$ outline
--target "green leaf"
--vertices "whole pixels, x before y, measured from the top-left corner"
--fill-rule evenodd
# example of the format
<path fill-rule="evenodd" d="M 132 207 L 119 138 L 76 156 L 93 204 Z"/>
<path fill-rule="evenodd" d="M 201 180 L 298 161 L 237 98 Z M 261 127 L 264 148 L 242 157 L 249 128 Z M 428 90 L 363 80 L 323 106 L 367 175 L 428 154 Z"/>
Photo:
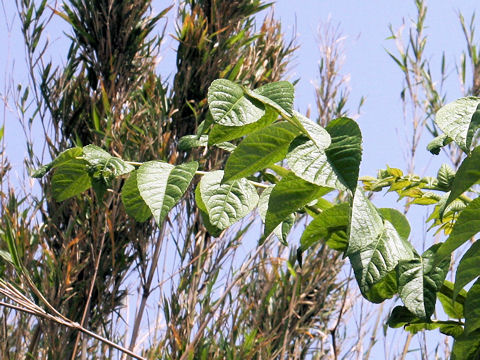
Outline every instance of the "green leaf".
<path fill-rule="evenodd" d="M 83 147 L 83 159 L 87 161 L 89 170 L 94 176 L 98 171 L 98 175 L 108 180 L 108 179 L 129 173 L 136 168 L 119 158 L 111 156 L 108 152 L 97 146 L 93 145 L 88 145 Z"/>
<path fill-rule="evenodd" d="M 225 170 L 224 181 L 233 180 L 249 176 L 262 169 L 283 159 L 287 153 L 289 145 L 292 141 L 299 133 L 298 129 L 293 125 L 287 122 L 278 122 L 245 137 L 245 139 L 241 142 L 230 156 L 225 166 Z"/>
<path fill-rule="evenodd" d="M 211 172 L 203 176 L 200 182 L 200 195 L 208 214 L 211 224 L 219 229 L 224 230 L 247 215 L 257 205 L 259 197 L 255 188 L 248 180 L 244 179 L 222 182 L 224 172 L 219 170 Z"/>
<path fill-rule="evenodd" d="M 373 205 L 365 196 L 361 190 L 357 189 L 353 201 L 350 229 L 349 245 L 347 251 L 347 256 L 349 256 L 354 272 L 362 294 L 368 299 L 372 301 L 372 296 L 378 294 L 380 290 L 373 288 L 377 283 L 381 283 L 395 268 L 399 261 L 412 259 L 414 255 L 414 251 L 409 243 L 400 237 L 394 226 L 387 220 L 383 221 L 377 209 Z M 382 301 L 376 297 L 375 302 Z M 391 284 L 390 279 L 386 286 Z M 390 295 L 393 296 L 390 290 Z"/>
<path fill-rule="evenodd" d="M 381 216 L 384 220 L 388 220 L 396 229 L 400 237 L 404 240 L 408 240 L 410 233 L 411 229 L 407 219 L 401 212 L 395 209 L 389 208 L 380 208 L 378 210 Z"/>
<path fill-rule="evenodd" d="M 128 215 L 133 217 L 137 222 L 143 222 L 149 219 L 152 213 L 140 194 L 137 183 L 137 171 L 133 171 L 128 178 L 122 188 L 121 193 L 122 201 L 124 205 L 126 211 Z"/>
<path fill-rule="evenodd" d="M 479 359 L 480 353 L 480 329 L 471 333 L 464 333 L 456 337 L 453 345 L 452 352 L 451 360 Z"/>
<path fill-rule="evenodd" d="M 387 322 L 388 326 L 395 328 L 404 327 L 406 331 L 408 331 L 413 334 L 423 330 L 428 330 L 439 329 L 444 334 L 456 337 L 462 333 L 463 329 L 459 323 L 454 321 L 434 321 L 421 319 L 417 317 L 404 306 L 396 306 L 393 310 Z"/>
<path fill-rule="evenodd" d="M 445 134 L 443 134 L 434 138 L 427 146 L 427 150 L 432 153 L 432 154 L 437 155 L 440 153 L 440 149 L 445 146 L 449 144 L 452 140 L 450 137 Z"/>
<path fill-rule="evenodd" d="M 480 278 L 473 285 L 468 292 L 464 307 L 465 326 L 464 330 L 466 334 L 470 334 L 480 329 Z"/>
<path fill-rule="evenodd" d="M 178 146 L 179 149 L 184 151 L 189 150 L 193 148 L 200 147 L 204 147 L 208 145 L 208 136 L 206 135 L 200 135 L 202 136 L 194 135 L 188 135 L 181 137 L 179 141 Z"/>
<path fill-rule="evenodd" d="M 211 145 L 228 141 L 242 137 L 247 134 L 249 134 L 261 129 L 269 125 L 275 121 L 278 117 L 278 112 L 269 106 L 265 106 L 265 115 L 263 116 L 256 122 L 242 126 L 225 126 L 217 124 L 214 125 L 211 130 L 208 137 L 208 141 L 209 145 Z"/>
<path fill-rule="evenodd" d="M 314 218 L 305 229 L 300 239 L 302 251 L 305 251 L 319 241 L 325 241 L 330 248 L 340 251 L 346 251 L 348 244 L 348 238 L 347 233 L 350 220 L 350 206 L 346 203 L 341 203 L 325 210 Z"/>
<path fill-rule="evenodd" d="M 200 192 L 200 186 L 197 186 L 195 190 L 195 199 L 196 203 L 201 215 L 204 225 L 207 230 L 212 236 L 217 237 L 221 234 L 223 230 L 213 225 L 212 224 L 208 215 L 206 206 L 203 202 Z"/>
<path fill-rule="evenodd" d="M 435 122 L 444 133 L 455 141 L 462 150 L 468 154 L 470 152 L 470 148 L 474 134 L 478 126 L 480 118 L 477 112 L 477 107 L 480 103 L 480 98 L 474 97 L 467 97 L 465 98 L 461 98 L 444 106 L 436 113 Z"/>
<path fill-rule="evenodd" d="M 330 134 L 322 127 L 308 118 L 297 112 L 295 112 L 295 118 L 297 125 L 304 133 L 311 140 L 312 140 L 317 147 L 322 150 L 326 149 L 330 146 L 331 142 Z"/>
<path fill-rule="evenodd" d="M 82 156 L 83 152 L 82 148 L 78 147 L 74 147 L 66 150 L 59 154 L 53 161 L 48 164 L 42 166 L 38 169 L 33 172 L 31 176 L 34 178 L 40 178 L 44 176 L 47 172 L 57 167 L 62 165 L 64 163 Z"/>
<path fill-rule="evenodd" d="M 459 196 L 480 180 L 480 145 L 473 150 L 471 154 L 464 159 L 461 164 L 456 173 L 452 186 L 451 191 L 445 206 L 449 204 Z"/>
<path fill-rule="evenodd" d="M 466 208 L 461 212 L 448 238 L 437 251 L 437 258 L 440 260 L 446 257 L 450 257 L 450 254 L 456 249 L 471 238 L 480 231 L 480 197 L 470 202 Z"/>
<path fill-rule="evenodd" d="M 454 284 L 446 280 L 445 280 L 443 285 L 437 293 L 437 297 L 441 303 L 444 310 L 447 315 L 452 318 L 460 319 L 464 317 L 464 304 L 467 292 L 464 290 L 459 291 L 460 296 L 458 298 L 454 292 Z"/>
<path fill-rule="evenodd" d="M 442 190 L 445 191 L 450 191 L 452 187 L 455 176 L 455 172 L 451 167 L 446 164 L 442 164 L 437 174 L 438 187 Z"/>
<path fill-rule="evenodd" d="M 284 221 L 277 226 L 273 232 L 277 237 L 282 244 L 288 245 L 287 240 L 287 236 L 291 229 L 293 225 L 295 220 L 295 216 L 291 213 Z M 258 210 L 261 218 L 265 223 L 266 215 L 268 210 L 268 206 L 270 195 L 272 191 L 275 186 L 272 185 L 263 190 L 260 196 L 258 204 Z"/>
<path fill-rule="evenodd" d="M 326 150 L 327 158 L 341 180 L 350 190 L 355 191 L 357 184 L 360 164 L 362 156 L 362 135 L 357 123 L 349 118 L 339 118 L 332 121 L 327 125 L 326 129 L 329 133 L 331 137 L 331 144 Z"/>
<path fill-rule="evenodd" d="M 423 319 L 429 319 L 435 308 L 436 298 L 436 294 L 444 282 L 450 263 L 449 259 L 443 261 L 439 263 L 435 264 L 435 252 L 438 248 L 440 244 L 435 244 L 420 256 L 416 256 L 412 259 L 408 260 L 400 260 L 398 266 L 398 288 L 400 297 L 407 308 L 416 316 Z"/>
<path fill-rule="evenodd" d="M 466 285 L 473 280 L 480 276 L 480 241 L 475 241 L 471 246 L 465 253 L 458 265 L 456 273 L 454 289 L 454 298 L 463 288 Z"/>
<path fill-rule="evenodd" d="M 258 121 L 265 113 L 264 105 L 257 100 L 245 95 L 242 87 L 226 79 L 219 79 L 212 82 L 208 91 L 208 98 L 209 108 L 215 123 L 226 126 L 241 126 Z"/>
<path fill-rule="evenodd" d="M 82 159 L 73 158 L 64 162 L 55 170 L 51 184 L 53 197 L 58 201 L 63 201 L 69 198 L 77 195 L 89 189 L 92 185 L 90 176 L 87 170 L 87 162 Z"/>
<path fill-rule="evenodd" d="M 283 221 L 291 214 L 303 207 L 315 199 L 329 192 L 329 190 L 323 187 L 320 187 L 305 181 L 291 173 L 281 179 L 279 183 L 276 184 L 269 197 L 268 210 L 265 219 L 265 229 L 264 236 L 266 237 Z"/>
<path fill-rule="evenodd" d="M 166 163 L 158 161 L 150 161 L 141 165 L 137 171 L 137 182 L 139 193 L 151 211 L 157 224 L 161 226 L 164 219 L 170 210 L 174 207 L 184 194 L 190 183 L 198 167 L 198 163 L 194 162 L 187 163 L 176 166 Z"/>
<path fill-rule="evenodd" d="M 263 103 L 272 107 L 280 113 L 286 118 L 294 117 L 293 116 L 294 88 L 290 82 L 284 81 L 278 81 L 280 82 L 268 83 L 252 91 L 247 89 L 245 90 L 248 95 L 262 102 Z"/>

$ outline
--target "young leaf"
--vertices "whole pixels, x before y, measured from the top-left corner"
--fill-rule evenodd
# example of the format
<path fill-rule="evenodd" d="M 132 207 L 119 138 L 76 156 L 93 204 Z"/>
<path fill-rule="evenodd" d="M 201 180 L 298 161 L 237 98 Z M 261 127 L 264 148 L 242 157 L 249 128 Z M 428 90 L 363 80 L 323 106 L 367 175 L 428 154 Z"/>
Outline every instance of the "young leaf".
<path fill-rule="evenodd" d="M 377 284 L 381 284 L 383 279 L 393 272 L 399 261 L 412 259 L 414 255 L 414 251 L 409 243 L 400 237 L 397 231 L 389 221 L 383 221 L 377 210 L 365 196 L 361 190 L 357 189 L 353 201 L 350 229 L 349 245 L 346 253 L 349 257 L 358 283 L 362 293 L 366 298 L 376 302 L 383 300 L 376 295 L 374 300 L 372 296 L 380 293 L 379 289 L 373 288 Z M 393 296 L 393 288 L 392 291 L 384 292 L 384 296 Z M 390 285 L 391 281 L 384 285 Z"/>
<path fill-rule="evenodd" d="M 257 100 L 245 95 L 242 87 L 226 79 L 219 79 L 212 82 L 208 91 L 208 98 L 209 108 L 215 123 L 226 126 L 241 126 L 258 121 L 265 113 L 265 108 L 263 104 Z"/>
<path fill-rule="evenodd" d="M 466 252 L 460 261 L 456 273 L 455 282 L 453 296 L 454 300 L 457 295 L 463 288 L 466 285 L 473 280 L 480 276 L 480 241 L 477 241 L 471 245 L 471 246 Z"/>
<path fill-rule="evenodd" d="M 249 176 L 262 169 L 281 160 L 285 157 L 289 146 L 292 141 L 299 133 L 298 129 L 293 125 L 287 122 L 278 122 L 245 137 L 245 139 L 241 142 L 230 156 L 225 166 L 225 170 L 224 181 L 233 180 Z"/>
<path fill-rule="evenodd" d="M 346 203 L 341 203 L 325 210 L 314 218 L 305 229 L 300 239 L 302 251 L 306 250 L 317 242 L 323 240 L 331 248 L 340 251 L 346 251 L 348 244 L 348 238 L 347 233 L 350 220 L 350 206 Z"/>
<path fill-rule="evenodd" d="M 141 196 L 138 188 L 137 181 L 137 171 L 133 171 L 128 178 L 122 188 L 121 193 L 122 201 L 124 205 L 126 211 L 128 215 L 133 217 L 136 221 L 141 222 L 148 220 L 152 214 L 149 208 Z"/>
<path fill-rule="evenodd" d="M 434 138 L 427 146 L 427 150 L 431 152 L 432 154 L 437 155 L 440 153 L 440 149 L 445 146 L 449 144 L 452 140 L 450 137 L 445 134 L 443 134 Z"/>
<path fill-rule="evenodd" d="M 268 209 L 265 219 L 265 229 L 264 236 L 266 237 L 283 221 L 291 214 L 309 203 L 313 200 L 327 193 L 330 190 L 305 181 L 291 173 L 288 174 L 288 175 L 282 178 L 280 182 L 276 184 L 271 193 L 269 198 Z"/>
<path fill-rule="evenodd" d="M 63 201 L 69 198 L 77 195 L 89 189 L 92 185 L 90 176 L 87 170 L 87 162 L 82 159 L 73 158 L 62 163 L 55 171 L 54 176 L 53 174 L 51 184 L 53 196 L 57 201 Z"/>
<path fill-rule="evenodd" d="M 137 171 L 137 182 L 139 193 L 151 211 L 157 224 L 161 226 L 164 219 L 170 210 L 174 207 L 184 194 L 192 179 L 198 167 L 198 163 L 194 162 L 187 163 L 176 166 L 166 163 L 158 161 L 150 161 L 141 165 Z"/>
<path fill-rule="evenodd" d="M 206 135 L 200 135 L 202 136 L 194 135 L 187 135 L 182 137 L 181 137 L 178 144 L 178 148 L 183 151 L 198 147 L 203 147 L 208 145 L 208 136 Z"/>
<path fill-rule="evenodd" d="M 294 223 L 295 219 L 294 214 L 290 214 L 284 221 L 277 226 L 273 232 L 277 237 L 282 244 L 288 245 L 287 240 L 287 236 L 291 229 Z M 268 209 L 268 206 L 270 195 L 275 185 L 272 185 L 263 190 L 260 196 L 258 204 L 258 210 L 261 217 L 264 223 Z"/>
<path fill-rule="evenodd" d="M 457 171 L 454 179 L 452 184 L 451 191 L 445 206 L 447 206 L 454 200 L 463 193 L 468 190 L 471 186 L 480 181 L 480 145 L 474 149 L 470 155 L 465 158 Z"/>
<path fill-rule="evenodd" d="M 470 148 L 474 134 L 478 126 L 480 118 L 477 112 L 477 107 L 480 103 L 480 98 L 474 97 L 468 97 L 464 98 L 461 98 L 442 107 L 436 114 L 435 121 L 438 126 L 448 137 L 452 138 L 463 151 L 468 154 L 470 152 Z"/>
<path fill-rule="evenodd" d="M 445 257 L 449 257 L 452 252 L 480 231 L 480 197 L 470 202 L 466 208 L 461 212 L 448 238 L 437 251 L 437 258 L 440 260 Z"/>
<path fill-rule="evenodd" d="M 259 197 L 255 188 L 245 179 L 222 182 L 224 172 L 219 170 L 211 172 L 203 176 L 200 182 L 200 195 L 208 214 L 211 224 L 219 229 L 224 230 L 248 214 L 257 205 Z"/>
<path fill-rule="evenodd" d="M 422 319 L 429 319 L 435 308 L 436 294 L 444 282 L 450 263 L 449 258 L 439 263 L 435 263 L 435 252 L 439 245 L 438 243 L 427 250 L 420 256 L 416 255 L 413 259 L 407 260 L 400 260 L 398 266 L 398 290 L 401 298 L 406 307 L 416 316 Z"/>
<path fill-rule="evenodd" d="M 256 122 L 242 126 L 225 126 L 217 124 L 214 125 L 211 130 L 208 137 L 208 144 L 211 145 L 228 141 L 242 137 L 245 135 L 252 133 L 265 127 L 269 125 L 275 121 L 278 117 L 278 112 L 271 107 L 266 105 L 265 110 L 265 115 L 263 116 Z"/>

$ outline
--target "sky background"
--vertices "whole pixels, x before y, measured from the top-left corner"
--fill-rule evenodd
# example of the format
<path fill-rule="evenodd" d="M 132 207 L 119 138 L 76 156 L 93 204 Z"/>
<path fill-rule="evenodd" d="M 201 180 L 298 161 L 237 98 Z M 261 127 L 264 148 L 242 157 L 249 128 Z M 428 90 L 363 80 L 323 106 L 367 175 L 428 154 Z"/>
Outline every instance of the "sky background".
<path fill-rule="evenodd" d="M 417 11 L 412 0 L 339 0 L 333 1 L 311 0 L 278 0 L 275 6 L 275 16 L 281 20 L 283 29 L 287 37 L 295 35 L 299 46 L 290 69 L 290 80 L 300 79 L 296 89 L 296 108 L 303 113 L 310 107 L 315 115 L 314 87 L 311 82 L 318 81 L 318 64 L 320 53 L 318 49 L 318 25 L 329 21 L 337 25 L 346 39 L 344 43 L 345 59 L 342 74 L 349 76 L 350 100 L 348 106 L 352 114 L 356 113 L 358 103 L 362 96 L 366 98 L 358 120 L 363 136 L 364 149 L 361 175 L 375 175 L 377 170 L 388 166 L 406 169 L 406 162 L 403 156 L 405 149 L 404 139 L 407 133 L 400 96 L 402 88 L 402 75 L 398 67 L 389 57 L 386 50 L 395 52 L 395 42 L 387 39 L 390 35 L 389 26 L 397 29 L 405 22 L 405 35 Z M 0 12 L 0 38 L 3 42 L 0 57 L 0 96 L 9 103 L 3 109 L 2 118 L 5 124 L 7 154 L 16 174 L 20 177 L 24 171 L 22 161 L 26 153 L 22 132 L 9 94 L 20 84 L 28 84 L 23 44 L 23 40 L 15 14 L 14 0 L 3 0 Z M 429 38 L 425 56 L 431 63 L 434 77 L 438 78 L 442 54 L 445 50 L 448 78 L 446 84 L 448 101 L 452 101 L 461 96 L 456 68 L 460 60 L 461 51 L 465 49 L 465 42 L 458 19 L 459 10 L 468 21 L 478 2 L 471 0 L 437 0 L 429 2 L 426 23 L 426 33 Z M 447 161 L 443 156 L 433 157 L 424 149 L 431 136 L 425 132 L 416 160 L 416 171 L 421 174 L 435 175 L 439 165 Z M 58 32 L 64 28 L 64 23 L 56 20 L 48 30 L 53 45 L 48 55 L 60 61 L 67 49 Z M 159 71 L 165 76 L 175 68 L 175 41 L 168 37 L 164 45 L 163 58 L 159 65 Z M 408 216 L 414 229 L 412 242 L 417 246 L 424 229 L 425 212 L 414 210 Z M 376 206 L 395 206 L 396 196 L 377 195 L 375 201 Z M 159 11 L 165 6 L 165 1 L 154 1 L 154 8 Z M 169 21 L 166 31 L 173 32 L 175 22 Z M 40 148 L 43 144 L 43 139 L 39 138 L 35 142 Z M 383 349 L 376 348 L 377 353 L 382 359 Z M 427 239 L 427 243 L 431 243 L 432 239 Z"/>

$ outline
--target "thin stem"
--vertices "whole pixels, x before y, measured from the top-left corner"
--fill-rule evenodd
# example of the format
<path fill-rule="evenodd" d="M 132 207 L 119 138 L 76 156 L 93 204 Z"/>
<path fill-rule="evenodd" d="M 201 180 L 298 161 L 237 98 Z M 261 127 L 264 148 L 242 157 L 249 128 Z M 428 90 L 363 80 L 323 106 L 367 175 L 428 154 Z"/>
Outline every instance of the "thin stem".
<path fill-rule="evenodd" d="M 99 252 L 97 258 L 95 262 L 95 267 L 93 277 L 90 286 L 86 304 L 85 305 L 80 325 L 84 326 L 87 313 L 90 306 L 91 299 L 98 272 L 100 260 L 103 250 L 105 238 L 106 233 L 104 229 L 103 236 L 102 235 Z M 74 348 L 72 354 L 71 360 L 74 360 L 76 355 L 80 338 L 80 333 L 78 333 L 75 342 Z M 82 359 L 87 355 L 82 353 Z"/>
<path fill-rule="evenodd" d="M 0 302 L 0 306 L 2 306 L 33 315 L 52 321 L 53 321 L 79 331 L 96 339 L 122 352 L 127 354 L 132 357 L 139 360 L 146 360 L 146 358 L 142 357 L 123 347 L 97 334 L 86 329 L 79 324 L 67 319 L 65 320 L 49 314 L 35 311 L 1 301 Z"/>

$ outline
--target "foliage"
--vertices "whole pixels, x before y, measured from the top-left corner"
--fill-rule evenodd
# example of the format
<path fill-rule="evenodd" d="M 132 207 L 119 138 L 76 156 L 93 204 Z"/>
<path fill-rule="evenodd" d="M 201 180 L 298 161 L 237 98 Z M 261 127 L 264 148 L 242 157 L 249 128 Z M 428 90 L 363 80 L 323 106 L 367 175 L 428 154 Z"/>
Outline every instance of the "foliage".
<path fill-rule="evenodd" d="M 478 268 L 469 266 L 477 255 L 477 242 L 473 244 L 460 263 L 452 289 L 445 280 L 450 264 L 450 254 L 458 247 L 480 231 L 479 223 L 478 198 L 472 200 L 462 193 L 474 190 L 470 187 L 479 181 L 477 168 L 480 163 L 475 155 L 480 149 L 456 134 L 475 134 L 476 107 L 468 107 L 464 101 L 455 101 L 437 114 L 440 129 L 451 110 L 450 126 L 444 128 L 445 134 L 454 140 L 467 154 L 449 187 L 442 184 L 444 175 L 439 173 L 436 179 L 405 178 L 399 170 L 389 169 L 381 173 L 378 179 L 364 178 L 366 189 L 375 190 L 386 186 L 395 191 L 402 197 L 412 197 L 414 201 L 426 198 L 423 188 L 434 190 L 440 195 L 427 197 L 430 201 L 419 204 L 436 204 L 436 210 L 431 218 L 435 225 L 450 223 L 452 228 L 450 236 L 444 243 L 433 246 L 420 255 L 408 242 L 409 227 L 403 215 L 392 209 L 377 209 L 357 185 L 361 153 L 361 135 L 353 120 L 342 118 L 329 124 L 325 130 L 309 120 L 293 113 L 291 106 L 294 91 L 281 84 L 270 84 L 272 91 L 255 98 L 250 95 L 256 93 L 224 80 L 213 82 L 209 92 L 209 102 L 212 110 L 222 107 L 220 111 L 212 111 L 213 124 L 202 133 L 206 135 L 218 126 L 225 126 L 225 117 L 229 119 L 228 126 L 241 128 L 260 121 L 268 107 L 278 118 L 273 124 L 256 127 L 241 140 L 225 165 L 229 172 L 215 171 L 204 173 L 198 187 L 198 205 L 213 226 L 220 230 L 224 230 L 247 215 L 258 203 L 257 191 L 268 191 L 268 201 L 264 199 L 265 237 L 292 214 L 310 211 L 314 219 L 302 238 L 302 252 L 322 239 L 349 257 L 360 289 L 364 297 L 373 302 L 381 302 L 398 293 L 405 306 L 395 308 L 388 322 L 391 327 L 403 326 L 410 332 L 439 328 L 442 332 L 455 338 L 453 358 L 465 359 L 480 351 L 478 301 L 478 281 L 466 292 L 461 289 L 467 284 L 480 276 Z M 159 206 L 168 196 L 172 204 L 179 199 L 182 192 L 168 171 L 140 171 L 136 173 L 138 203 L 143 199 L 156 220 Z M 349 192 L 348 202 L 334 206 L 323 197 L 332 190 Z M 74 197 L 85 191 L 84 184 L 74 185 L 61 183 L 51 183 L 58 193 L 65 194 L 64 187 Z M 92 179 L 94 175 L 88 169 L 100 159 L 83 156 L 71 160 Z M 438 294 L 447 315 L 455 314 L 458 320 L 432 320 Z M 324 219 L 335 208 L 348 215 L 330 230 Z M 272 150 L 262 150 L 272 141 L 289 143 L 288 152 L 279 144 L 272 157 Z M 176 186 L 179 190 L 176 198 L 166 191 L 156 190 L 155 182 L 167 188 Z M 348 244 L 341 246 L 328 237 L 341 234 L 347 234 Z M 301 148 L 307 154 L 319 154 L 310 158 L 291 156 Z M 313 176 L 304 176 L 307 167 L 320 168 Z M 289 167 L 280 169 L 276 163 L 287 158 Z M 141 192 L 143 182 L 151 183 L 149 193 Z M 55 165 L 54 174 L 70 164 Z M 453 310 L 453 305 L 461 293 L 462 302 Z M 458 199 L 465 204 L 452 208 L 451 204 Z M 275 127 L 286 131 L 272 131 Z M 138 169 L 152 164 L 147 162 Z M 125 176 L 122 172 L 112 176 Z M 235 161 L 235 168 L 228 164 Z M 191 178 L 183 178 L 187 184 Z"/>

